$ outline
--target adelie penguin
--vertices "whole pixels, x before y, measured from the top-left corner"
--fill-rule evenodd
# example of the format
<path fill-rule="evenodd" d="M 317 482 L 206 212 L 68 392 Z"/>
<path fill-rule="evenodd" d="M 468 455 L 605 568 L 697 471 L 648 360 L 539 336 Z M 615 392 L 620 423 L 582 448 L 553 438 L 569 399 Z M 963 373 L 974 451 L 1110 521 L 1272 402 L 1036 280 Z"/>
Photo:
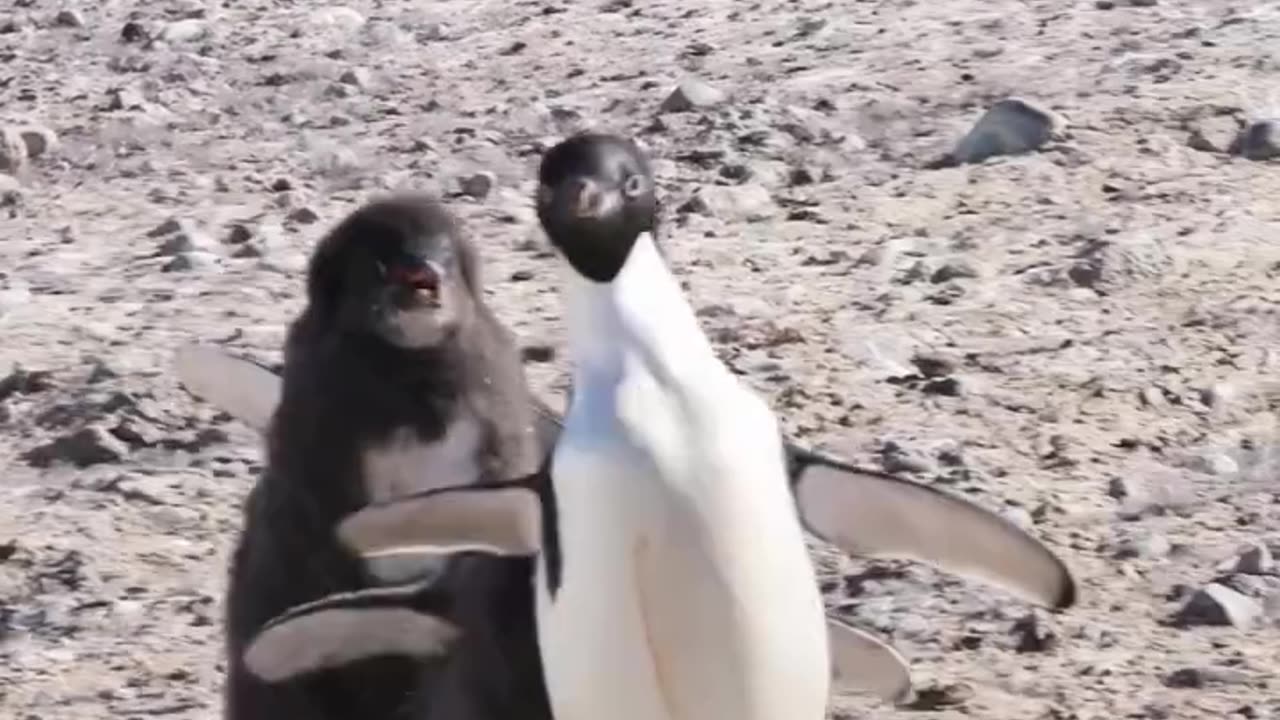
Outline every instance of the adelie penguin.
<path fill-rule="evenodd" d="M 224 710 L 226 720 L 303 720 L 422 717 L 499 717 L 545 718 L 545 696 L 536 674 L 538 659 L 532 629 L 503 619 L 528 611 L 530 560 L 481 557 L 447 559 L 426 576 L 417 568 L 425 608 L 462 614 L 454 621 L 468 632 L 449 657 L 428 661 L 415 657 L 318 658 L 321 671 L 274 684 L 244 664 L 245 648 L 269 621 L 294 607 L 334 594 L 376 588 L 380 580 L 333 535 L 338 520 L 368 504 L 447 484 L 525 476 L 539 466 L 541 455 L 518 349 L 483 301 L 477 254 L 451 216 L 430 197 L 397 194 L 369 202 L 342 219 L 318 244 L 308 267 L 306 306 L 288 330 L 279 399 L 257 404 L 251 366 L 224 365 L 223 387 L 237 411 L 255 413 L 266 426 L 266 469 L 245 502 L 243 527 L 232 559 L 225 602 L 227 670 Z M 525 665 L 533 669 L 508 675 L 502 671 Z"/>
<path fill-rule="evenodd" d="M 548 685 L 567 717 L 622 698 L 644 718 L 684 717 L 686 712 L 732 712 L 750 717 L 820 713 L 826 702 L 829 648 L 812 571 L 787 494 L 789 477 L 800 516 L 814 533 L 857 555 L 919 559 L 952 571 L 993 580 L 1026 600 L 1061 608 L 1074 600 L 1074 585 L 1064 565 L 1043 546 L 1000 518 L 958 498 L 881 474 L 866 472 L 787 446 L 786 453 L 769 410 L 718 363 L 659 253 L 653 235 L 653 186 L 645 162 L 630 142 L 588 134 L 560 145 L 544 159 L 538 215 L 572 272 L 566 283 L 575 383 L 567 425 L 543 474 L 529 483 L 540 511 L 502 508 L 489 491 L 441 490 L 410 500 L 369 508 L 343 523 L 346 544 L 373 557 L 427 542 L 446 550 L 459 526 L 470 524 L 462 548 L 519 553 L 538 546 L 538 628 Z M 628 622 L 607 642 L 585 655 L 565 610 L 600 623 L 620 610 Z M 629 681 L 585 694 L 573 673 L 603 670 L 592 657 L 602 658 Z M 435 507 L 436 517 L 471 518 L 446 525 L 424 521 Z M 727 654 L 698 658 L 708 647 Z M 807 617 L 798 636 L 794 622 Z"/>

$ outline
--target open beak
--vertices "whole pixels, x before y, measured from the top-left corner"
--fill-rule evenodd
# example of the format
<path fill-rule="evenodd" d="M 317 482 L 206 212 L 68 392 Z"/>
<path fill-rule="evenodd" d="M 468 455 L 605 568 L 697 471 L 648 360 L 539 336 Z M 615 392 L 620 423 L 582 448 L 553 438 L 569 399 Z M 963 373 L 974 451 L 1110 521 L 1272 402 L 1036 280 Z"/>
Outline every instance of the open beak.
<path fill-rule="evenodd" d="M 408 292 L 413 297 L 418 300 L 437 307 L 440 299 L 440 292 L 445 271 L 441 265 L 432 261 L 423 260 L 396 266 L 390 270 L 389 277 L 392 283 Z"/>

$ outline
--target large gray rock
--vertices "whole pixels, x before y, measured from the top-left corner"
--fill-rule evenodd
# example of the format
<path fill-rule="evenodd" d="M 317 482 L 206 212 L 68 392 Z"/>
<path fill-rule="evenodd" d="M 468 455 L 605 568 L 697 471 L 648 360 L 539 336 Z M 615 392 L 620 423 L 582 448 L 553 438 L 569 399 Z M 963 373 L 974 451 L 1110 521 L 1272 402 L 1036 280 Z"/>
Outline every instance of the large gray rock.
<path fill-rule="evenodd" d="M 1040 148 L 1051 140 L 1061 137 L 1065 129 L 1065 120 L 1054 113 L 1036 106 L 1025 100 L 1017 98 L 1009 98 L 998 102 L 991 107 L 952 151 L 934 163 L 937 168 L 969 163 L 979 163 L 993 156 L 1022 154 Z"/>

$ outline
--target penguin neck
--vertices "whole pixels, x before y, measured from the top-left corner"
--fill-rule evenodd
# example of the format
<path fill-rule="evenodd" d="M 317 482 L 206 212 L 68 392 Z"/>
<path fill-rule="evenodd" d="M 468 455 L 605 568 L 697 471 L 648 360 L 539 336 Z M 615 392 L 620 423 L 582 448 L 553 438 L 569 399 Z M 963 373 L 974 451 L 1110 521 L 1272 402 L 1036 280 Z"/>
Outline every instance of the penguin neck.
<path fill-rule="evenodd" d="M 568 276 L 564 284 L 570 355 L 574 366 L 575 386 L 585 387 L 604 378 L 618 379 L 630 363 L 641 362 L 647 371 L 665 384 L 698 381 L 721 367 L 713 348 L 702 331 L 677 279 L 664 262 L 650 233 L 642 233 L 637 239 L 624 265 L 616 277 L 609 283 L 593 282 L 576 273 L 564 263 Z"/>

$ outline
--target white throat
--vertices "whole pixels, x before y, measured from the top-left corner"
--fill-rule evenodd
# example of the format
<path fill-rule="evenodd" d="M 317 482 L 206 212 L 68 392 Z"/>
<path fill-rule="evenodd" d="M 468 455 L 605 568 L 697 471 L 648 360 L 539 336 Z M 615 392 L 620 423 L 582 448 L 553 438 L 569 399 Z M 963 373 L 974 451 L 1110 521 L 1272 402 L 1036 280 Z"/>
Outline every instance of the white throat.
<path fill-rule="evenodd" d="M 570 356 L 574 366 L 574 387 L 587 387 L 589 381 L 618 376 L 629 359 L 640 360 L 651 374 L 666 381 L 727 372 L 719 362 L 677 280 L 659 254 L 652 235 L 646 232 L 638 237 L 624 265 L 611 283 L 593 282 L 580 275 L 566 262 L 562 262 Z"/>

